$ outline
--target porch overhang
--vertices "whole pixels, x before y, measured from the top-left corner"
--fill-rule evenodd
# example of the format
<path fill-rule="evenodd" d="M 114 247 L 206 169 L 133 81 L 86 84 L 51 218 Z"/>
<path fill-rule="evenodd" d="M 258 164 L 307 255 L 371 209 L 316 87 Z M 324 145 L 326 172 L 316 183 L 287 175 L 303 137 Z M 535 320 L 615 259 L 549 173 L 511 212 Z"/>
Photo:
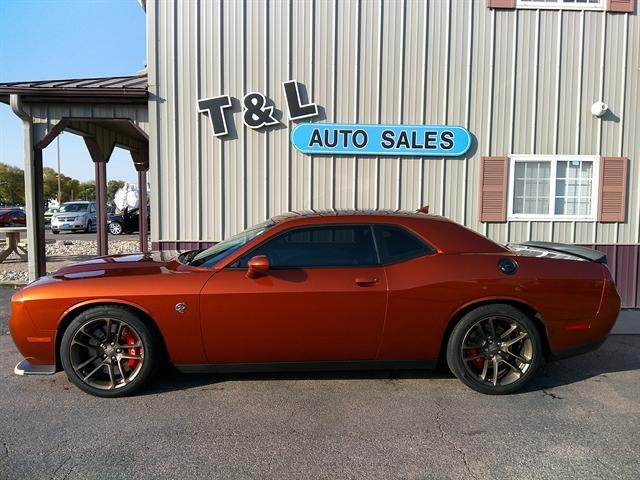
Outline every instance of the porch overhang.
<path fill-rule="evenodd" d="M 147 75 L 142 74 L 137 76 L 27 82 L 0 83 L 0 102 L 9 104 L 14 112 L 23 121 L 25 168 L 25 198 L 26 202 L 29 276 L 32 281 L 45 274 L 46 266 L 44 251 L 44 204 L 42 178 L 42 150 L 64 131 L 82 136 L 95 166 L 97 217 L 98 255 L 108 254 L 106 202 L 106 165 L 116 145 L 129 151 L 138 175 L 139 188 L 145 192 L 140 199 L 146 198 L 147 171 L 149 167 L 148 142 Z M 140 208 L 140 251 L 148 252 L 146 208 Z"/>

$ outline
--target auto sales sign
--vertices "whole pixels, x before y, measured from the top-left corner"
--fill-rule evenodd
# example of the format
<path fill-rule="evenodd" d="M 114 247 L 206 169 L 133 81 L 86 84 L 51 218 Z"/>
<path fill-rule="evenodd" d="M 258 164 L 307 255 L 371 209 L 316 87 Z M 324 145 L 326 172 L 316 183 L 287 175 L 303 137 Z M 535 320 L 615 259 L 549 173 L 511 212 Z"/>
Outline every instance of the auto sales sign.
<path fill-rule="evenodd" d="M 384 125 L 321 123 L 300 123 L 291 131 L 291 144 L 302 153 L 319 155 L 414 156 L 454 157 L 464 155 L 471 147 L 471 136 L 468 130 L 459 126 L 417 125 Z M 250 92 L 242 98 L 242 116 L 244 125 L 251 129 L 276 128 L 283 123 L 275 116 L 275 107 L 269 99 L 259 92 Z M 234 101 L 228 94 L 215 97 L 198 100 L 198 110 L 208 115 L 214 136 L 223 137 L 229 135 L 228 123 L 233 121 L 232 116 Z M 306 91 L 303 85 L 295 80 L 282 83 L 290 122 L 318 117 L 319 111 L 317 104 L 309 101 L 306 97 Z"/>
<path fill-rule="evenodd" d="M 305 123 L 295 127 L 291 135 L 291 140 L 294 147 L 303 153 L 328 155 L 409 156 L 462 156 L 471 146 L 471 136 L 466 129 L 456 126 L 400 125 L 371 125 L 351 124 Z"/>

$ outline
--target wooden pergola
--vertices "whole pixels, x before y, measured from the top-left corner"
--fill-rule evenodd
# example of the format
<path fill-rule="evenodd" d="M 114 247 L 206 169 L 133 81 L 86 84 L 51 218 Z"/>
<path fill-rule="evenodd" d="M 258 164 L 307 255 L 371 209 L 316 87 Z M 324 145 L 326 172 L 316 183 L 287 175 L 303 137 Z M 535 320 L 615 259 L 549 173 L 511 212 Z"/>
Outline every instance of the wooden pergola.
<path fill-rule="evenodd" d="M 116 145 L 130 152 L 137 173 L 140 196 L 139 234 L 140 250 L 146 253 L 148 249 L 148 228 L 146 188 L 149 165 L 148 152 L 148 134 L 147 75 L 135 76 L 29 82 L 0 83 L 0 101 L 10 105 L 14 113 L 22 120 L 24 135 L 24 163 L 29 273 L 30 280 L 34 280 L 46 273 L 45 246 L 44 209 L 46 200 L 43 195 L 42 150 L 64 131 L 82 136 L 87 147 L 95 169 L 97 217 L 97 255 L 108 255 L 106 200 L 106 166 Z"/>

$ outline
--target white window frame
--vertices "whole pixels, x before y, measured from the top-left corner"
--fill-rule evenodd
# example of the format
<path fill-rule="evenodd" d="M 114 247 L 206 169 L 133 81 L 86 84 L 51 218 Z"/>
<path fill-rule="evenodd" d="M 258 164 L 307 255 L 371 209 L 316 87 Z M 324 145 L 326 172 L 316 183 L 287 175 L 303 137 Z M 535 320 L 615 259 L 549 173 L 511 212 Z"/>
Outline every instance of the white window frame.
<path fill-rule="evenodd" d="M 596 221 L 600 189 L 599 181 L 600 177 L 600 157 L 595 155 L 522 155 L 518 154 L 509 156 L 507 220 L 544 221 Z M 564 215 L 555 213 L 556 191 L 557 163 L 560 161 L 577 161 L 591 161 L 593 166 L 592 169 L 592 185 L 591 212 L 587 215 Z M 549 210 L 548 214 L 513 214 L 514 202 L 515 170 L 515 162 L 525 162 L 526 161 L 535 162 L 546 161 L 550 161 Z"/>
<path fill-rule="evenodd" d="M 541 9 L 564 10 L 592 10 L 601 11 L 605 10 L 605 2 L 608 0 L 599 0 L 598 3 L 591 4 L 587 3 L 577 3 L 579 2 L 566 3 L 562 0 L 548 1 L 545 2 L 532 0 L 516 0 L 516 8 L 521 9 Z"/>

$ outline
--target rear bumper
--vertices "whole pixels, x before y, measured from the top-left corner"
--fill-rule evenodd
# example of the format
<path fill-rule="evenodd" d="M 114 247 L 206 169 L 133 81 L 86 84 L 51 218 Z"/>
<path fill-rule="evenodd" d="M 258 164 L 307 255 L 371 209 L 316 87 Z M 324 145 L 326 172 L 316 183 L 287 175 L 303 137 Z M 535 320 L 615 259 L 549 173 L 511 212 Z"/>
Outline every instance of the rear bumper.
<path fill-rule="evenodd" d="M 14 373 L 21 376 L 26 375 L 51 375 L 56 373 L 56 365 L 34 365 L 30 363 L 28 359 L 24 359 L 16 365 L 14 369 Z"/>

